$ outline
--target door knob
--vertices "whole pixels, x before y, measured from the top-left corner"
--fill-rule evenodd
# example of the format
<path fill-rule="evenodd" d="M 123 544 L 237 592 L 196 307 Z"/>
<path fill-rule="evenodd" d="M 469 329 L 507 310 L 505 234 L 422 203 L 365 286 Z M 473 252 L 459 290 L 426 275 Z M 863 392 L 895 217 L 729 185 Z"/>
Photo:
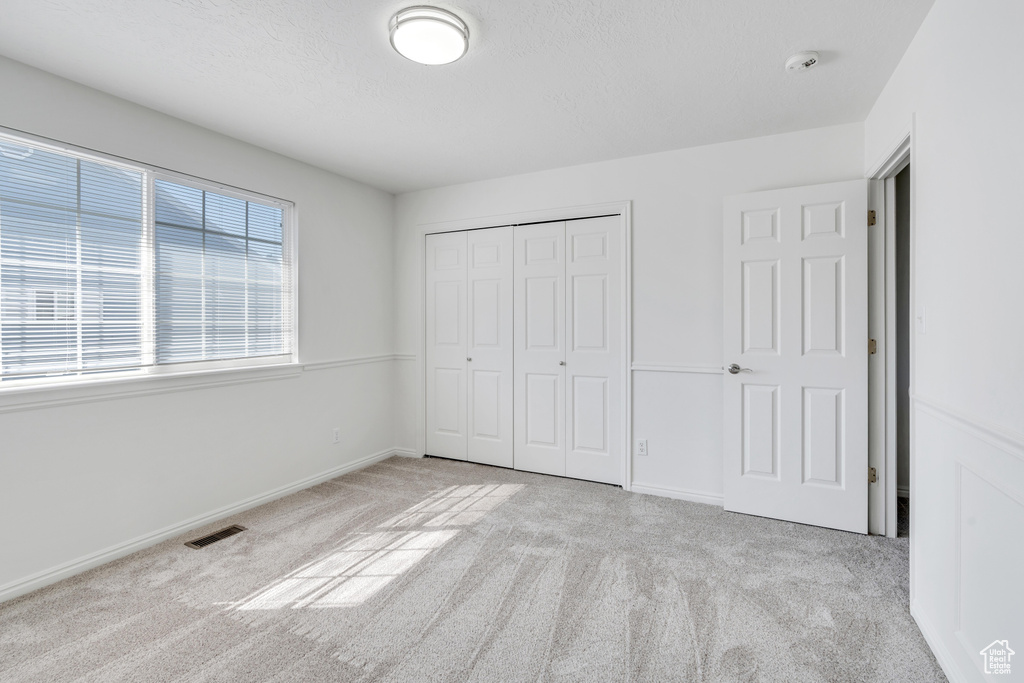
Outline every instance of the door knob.
<path fill-rule="evenodd" d="M 565 361 L 559 361 L 559 365 L 562 366 L 566 365 Z"/>
<path fill-rule="evenodd" d="M 737 364 L 733 363 L 725 369 L 731 374 L 738 374 L 741 372 L 752 372 L 752 370 L 748 368 L 742 368 Z"/>
<path fill-rule="evenodd" d="M 470 357 L 468 357 L 465 359 L 469 362 L 473 361 L 472 360 L 472 358 Z"/>

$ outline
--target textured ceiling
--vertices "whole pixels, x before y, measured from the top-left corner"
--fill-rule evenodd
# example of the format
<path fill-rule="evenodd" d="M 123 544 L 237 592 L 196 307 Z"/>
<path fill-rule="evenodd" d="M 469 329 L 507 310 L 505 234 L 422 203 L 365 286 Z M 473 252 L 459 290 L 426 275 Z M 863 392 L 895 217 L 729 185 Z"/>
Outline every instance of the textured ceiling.
<path fill-rule="evenodd" d="M 471 27 L 469 55 L 448 67 L 424 67 L 403 59 L 390 48 L 386 25 L 393 11 L 421 0 L 375 2 L 348 0 L 2 0 L 0 54 L 223 133 L 394 192 L 398 192 L 730 140 L 863 120 L 934 0 L 464 0 L 434 3 L 459 13 Z M 782 66 L 791 53 L 809 48 L 822 53 L 821 65 L 805 73 L 787 74 Z"/>

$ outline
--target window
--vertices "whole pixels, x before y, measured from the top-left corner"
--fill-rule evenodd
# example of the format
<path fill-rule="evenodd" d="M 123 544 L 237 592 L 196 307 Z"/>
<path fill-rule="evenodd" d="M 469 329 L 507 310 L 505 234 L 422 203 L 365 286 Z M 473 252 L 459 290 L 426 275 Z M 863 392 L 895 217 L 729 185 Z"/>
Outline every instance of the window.
<path fill-rule="evenodd" d="M 0 381 L 54 378 L 116 372 L 156 372 L 160 370 L 289 362 L 292 354 L 291 261 L 287 204 L 148 169 L 0 134 Z"/>
<path fill-rule="evenodd" d="M 283 210 L 159 179 L 155 180 L 155 236 L 156 356 L 158 364 L 282 354 L 285 346 L 282 272 L 283 250 Z"/>

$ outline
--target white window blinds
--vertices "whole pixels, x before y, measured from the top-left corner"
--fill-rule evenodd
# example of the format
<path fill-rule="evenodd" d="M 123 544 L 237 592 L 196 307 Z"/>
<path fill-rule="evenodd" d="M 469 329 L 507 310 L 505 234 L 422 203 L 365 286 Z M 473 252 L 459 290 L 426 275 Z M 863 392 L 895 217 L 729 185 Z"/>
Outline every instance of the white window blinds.
<path fill-rule="evenodd" d="M 157 178 L 147 169 L 97 159 L 2 135 L 0 139 L 0 381 L 24 380 L 119 371 L 152 371 L 166 365 L 187 362 L 263 360 L 287 362 L 292 352 L 292 318 L 291 273 L 284 205 L 239 194 L 202 189 L 202 184 Z"/>
<path fill-rule="evenodd" d="M 142 311 L 140 303 L 142 285 L 143 173 L 35 148 L 0 142 L 0 372 L 4 378 L 60 375 L 87 370 L 107 370 L 139 365 L 142 360 Z"/>
<path fill-rule="evenodd" d="M 283 213 L 280 209 L 159 179 L 155 181 L 155 244 L 156 362 L 167 363 L 280 355 L 290 353 L 290 318 L 288 314 L 285 266 L 283 256 Z"/>

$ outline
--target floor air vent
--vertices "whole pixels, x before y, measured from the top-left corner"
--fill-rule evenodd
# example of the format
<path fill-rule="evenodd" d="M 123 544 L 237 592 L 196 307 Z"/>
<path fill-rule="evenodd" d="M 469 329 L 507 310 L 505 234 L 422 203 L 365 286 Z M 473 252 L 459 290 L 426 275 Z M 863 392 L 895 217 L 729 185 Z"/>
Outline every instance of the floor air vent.
<path fill-rule="evenodd" d="M 209 535 L 184 543 L 187 547 L 199 549 L 231 536 L 240 533 L 247 528 L 237 525 L 232 525 Z"/>

